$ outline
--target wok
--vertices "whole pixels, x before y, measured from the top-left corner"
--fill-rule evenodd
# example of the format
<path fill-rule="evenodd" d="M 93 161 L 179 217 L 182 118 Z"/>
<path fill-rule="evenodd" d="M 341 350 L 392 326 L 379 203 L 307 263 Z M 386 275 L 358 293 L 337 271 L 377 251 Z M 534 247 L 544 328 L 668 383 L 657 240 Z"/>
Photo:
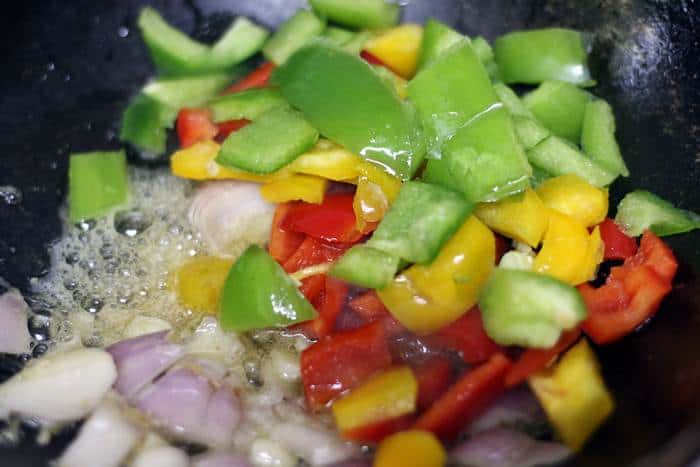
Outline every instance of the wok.
<path fill-rule="evenodd" d="M 0 23 L 0 149 L 0 276 L 27 292 L 30 278 L 42 276 L 49 270 L 47 247 L 61 232 L 57 209 L 65 198 L 67 161 L 69 152 L 118 147 L 118 121 L 129 99 L 154 71 L 134 23 L 142 4 L 150 3 L 175 25 L 211 42 L 235 13 L 246 15 L 272 28 L 304 3 L 300 0 L 101 0 L 49 0 L 4 3 Z M 422 22 L 431 15 L 469 34 L 481 34 L 490 39 L 514 29 L 559 25 L 595 32 L 591 65 L 599 85 L 593 90 L 614 106 L 618 124 L 618 138 L 633 176 L 615 183 L 610 200 L 615 205 L 624 193 L 636 187 L 649 189 L 685 208 L 700 210 L 700 33 L 700 6 L 695 0 L 493 0 L 487 1 L 409 0 L 403 19 Z M 700 413 L 700 269 L 700 237 L 697 233 L 668 238 L 682 263 L 677 285 L 649 327 L 619 343 L 598 349 L 606 377 L 618 401 L 618 410 L 572 464 L 586 466 L 630 465 L 667 466 L 691 465 L 700 447 L 700 427 L 693 423 Z M 28 426 L 20 445 L 0 448 L 0 464 L 7 467 L 44 465 L 58 454 L 74 430 L 68 429 L 47 446 L 37 446 L 32 428 Z M 0 380 L 20 368 L 22 361 L 2 357 Z M 7 191 L 7 185 L 18 188 L 21 200 Z"/>

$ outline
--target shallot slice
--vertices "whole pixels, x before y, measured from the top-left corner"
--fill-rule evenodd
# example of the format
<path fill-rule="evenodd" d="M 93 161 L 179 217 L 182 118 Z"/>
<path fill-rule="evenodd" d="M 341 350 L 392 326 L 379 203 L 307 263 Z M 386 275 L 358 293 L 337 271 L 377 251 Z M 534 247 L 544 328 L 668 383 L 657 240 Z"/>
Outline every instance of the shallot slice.
<path fill-rule="evenodd" d="M 183 451 L 175 447 L 167 446 L 155 446 L 143 449 L 135 456 L 130 465 L 130 467 L 189 467 L 189 458 Z"/>
<path fill-rule="evenodd" d="M 31 338 L 29 334 L 27 323 L 28 313 L 29 308 L 20 294 L 15 291 L 9 291 L 0 296 L 0 353 L 20 354 L 29 352 Z"/>
<path fill-rule="evenodd" d="M 248 460 L 245 458 L 234 454 L 223 452 L 209 452 L 192 459 L 191 467 L 252 467 Z"/>

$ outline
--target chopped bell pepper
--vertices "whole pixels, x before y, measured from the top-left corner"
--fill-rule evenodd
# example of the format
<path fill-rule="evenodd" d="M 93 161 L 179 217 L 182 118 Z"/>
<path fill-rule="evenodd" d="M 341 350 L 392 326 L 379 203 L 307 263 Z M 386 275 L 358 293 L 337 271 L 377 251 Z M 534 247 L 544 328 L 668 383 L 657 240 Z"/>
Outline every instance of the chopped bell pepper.
<path fill-rule="evenodd" d="M 512 88 L 502 83 L 494 83 L 493 87 L 499 99 L 504 105 L 512 116 L 524 117 L 531 119 L 535 118 L 534 114 L 526 106 L 521 99 Z"/>
<path fill-rule="evenodd" d="M 542 247 L 536 257 L 533 266 L 533 270 L 546 274 L 573 285 L 577 285 L 594 278 L 597 267 L 603 259 L 604 248 L 597 228 L 590 234 L 582 223 L 568 215 L 550 209 L 548 229 L 545 234 Z"/>
<path fill-rule="evenodd" d="M 312 306 L 297 289 L 295 284 L 278 263 L 262 248 L 253 245 L 245 251 L 232 267 L 227 277 L 222 291 L 219 316 L 222 328 L 239 332 L 268 327 L 282 327 L 316 318 L 317 314 Z"/>
<path fill-rule="evenodd" d="M 444 447 L 434 435 L 428 432 L 419 430 L 409 430 L 397 433 L 383 440 L 379 446 L 373 462 L 373 467 L 394 467 L 398 466 L 411 467 L 444 467 L 447 459 L 447 454 Z"/>
<path fill-rule="evenodd" d="M 415 429 L 430 431 L 440 438 L 447 441 L 454 439 L 462 429 L 466 427 L 488 408 L 489 404 L 498 398 L 504 389 L 504 377 L 512 363 L 502 354 L 496 353 L 487 362 L 470 370 L 465 374 L 452 386 L 425 412 L 417 419 L 413 427 Z"/>
<path fill-rule="evenodd" d="M 373 65 L 373 69 L 377 75 L 381 78 L 390 89 L 394 90 L 397 97 L 402 100 L 405 100 L 407 96 L 408 81 L 394 72 L 384 65 Z M 363 51 L 363 54 L 369 55 L 367 52 Z"/>
<path fill-rule="evenodd" d="M 481 312 L 477 307 L 473 307 L 454 322 L 450 323 L 436 332 L 422 337 L 426 342 L 439 348 L 447 348 L 459 352 L 463 360 L 472 365 L 484 362 L 494 354 L 503 349 L 489 337 L 484 329 Z"/>
<path fill-rule="evenodd" d="M 279 86 L 282 94 L 288 102 L 300 110 L 306 117 L 325 137 L 338 143 L 355 153 L 382 166 L 402 180 L 410 179 L 421 164 L 425 152 L 421 129 L 415 113 L 409 104 L 401 101 L 373 70 L 369 65 L 359 58 L 325 43 L 318 42 L 305 47 L 298 52 L 273 74 L 273 83 Z"/>
<path fill-rule="evenodd" d="M 187 262 L 178 269 L 177 276 L 176 289 L 179 301 L 188 308 L 210 314 L 215 314 L 219 311 L 220 297 L 227 276 L 233 264 L 232 260 L 220 258 L 219 257 L 197 257 Z"/>
<path fill-rule="evenodd" d="M 608 193 L 606 189 L 597 188 L 574 174 L 568 174 L 549 179 L 540 184 L 536 190 L 538 196 L 547 207 L 572 217 L 587 227 L 596 225 L 603 221 L 608 211 Z"/>
<path fill-rule="evenodd" d="M 493 267 L 495 259 L 495 242 L 493 233 L 475 217 L 471 216 L 448 241 L 440 251 L 435 260 L 426 265 L 414 265 L 402 273 L 387 287 L 377 291 L 382 301 L 396 319 L 407 328 L 415 333 L 424 334 L 436 331 L 457 319 L 476 303 L 481 289 L 486 282 Z"/>
<path fill-rule="evenodd" d="M 368 223 L 375 223 L 381 221 L 387 212 L 390 205 L 398 195 L 401 187 L 401 182 L 374 164 L 367 162 L 362 162 L 357 168 L 359 173 L 353 205 L 354 210 L 357 220 L 359 230 L 364 230 Z"/>
<path fill-rule="evenodd" d="M 690 211 L 677 208 L 667 201 L 652 193 L 644 190 L 636 190 L 627 194 L 618 205 L 615 221 L 622 227 L 628 235 L 637 236 L 648 229 L 660 236 L 672 235 L 691 231 L 700 228 L 700 215 Z"/>
<path fill-rule="evenodd" d="M 453 366 L 449 358 L 446 356 L 438 354 L 424 359 L 410 362 L 412 368 L 418 384 L 418 389 L 417 410 L 422 411 L 427 409 L 446 392 L 453 382 Z"/>
<path fill-rule="evenodd" d="M 501 74 L 501 78 L 506 84 L 515 83 L 537 84 L 547 80 L 557 80 L 566 81 L 583 86 L 592 84 L 587 63 L 587 51 L 581 33 L 574 30 L 559 28 L 550 28 L 533 30 L 512 32 L 497 38 L 494 45 L 495 57 Z"/>
<path fill-rule="evenodd" d="M 545 81 L 538 88 L 524 96 L 523 103 L 545 127 L 555 135 L 566 139 L 575 144 L 579 143 L 581 136 L 582 126 L 586 107 L 592 96 L 587 92 L 568 82 L 562 81 Z"/>
<path fill-rule="evenodd" d="M 213 121 L 218 123 L 224 121 L 245 119 L 250 120 L 254 120 L 266 112 L 274 108 L 288 105 L 276 90 L 269 88 L 258 88 L 256 89 L 250 89 L 233 93 L 228 93 L 210 100 L 206 105 L 212 114 Z"/>
<path fill-rule="evenodd" d="M 323 33 L 323 37 L 327 39 L 337 46 L 342 46 L 348 43 L 355 36 L 354 32 L 347 29 L 335 26 L 328 26 Z"/>
<path fill-rule="evenodd" d="M 313 9 L 320 15 L 342 25 L 358 29 L 365 28 L 369 29 L 386 28 L 395 25 L 399 18 L 400 8 L 398 4 L 393 3 L 382 0 L 355 0 L 351 1 L 343 0 L 310 0 L 309 2 Z"/>
<path fill-rule="evenodd" d="M 324 279 L 324 284 L 322 296 L 320 302 L 317 306 L 317 310 L 319 314 L 318 318 L 300 325 L 307 327 L 307 335 L 311 334 L 314 338 L 322 338 L 329 335 L 335 330 L 338 317 L 342 312 L 345 304 L 348 293 L 348 286 L 345 282 L 323 275 Z"/>
<path fill-rule="evenodd" d="M 359 178 L 365 178 L 371 182 L 379 186 L 386 197 L 390 204 L 396 199 L 402 186 L 399 179 L 391 175 L 378 165 L 368 162 L 362 162 L 356 166 L 359 174 Z"/>
<path fill-rule="evenodd" d="M 238 92 L 246 90 L 266 87 L 272 73 L 276 67 L 274 63 L 267 61 L 269 62 L 265 62 L 256 69 L 223 91 L 222 94 Z"/>
<path fill-rule="evenodd" d="M 342 438 L 349 441 L 353 441 L 364 444 L 374 444 L 379 443 L 388 437 L 396 433 L 409 429 L 414 419 L 413 415 L 409 414 L 356 428 L 342 433 Z"/>
<path fill-rule="evenodd" d="M 540 243 L 548 224 L 548 211 L 535 191 L 528 189 L 521 194 L 516 194 L 492 203 L 481 203 L 477 205 L 474 214 L 489 227 L 505 236 L 535 247 Z"/>
<path fill-rule="evenodd" d="M 362 158 L 328 140 L 320 139 L 313 148 L 301 155 L 288 166 L 292 172 L 313 175 L 335 181 L 347 181 L 356 179 L 359 174 L 358 168 L 363 161 Z"/>
<path fill-rule="evenodd" d="M 271 62 L 277 65 L 281 65 L 286 62 L 288 58 L 298 50 L 323 32 L 326 26 L 326 21 L 307 10 L 300 10 L 279 27 L 265 45 L 262 50 L 263 55 Z"/>
<path fill-rule="evenodd" d="M 365 45 L 365 49 L 380 60 L 403 78 L 409 79 L 415 74 L 417 63 L 418 55 L 423 35 L 423 29 L 420 25 L 414 24 L 402 24 L 386 31 L 371 39 Z"/>
<path fill-rule="evenodd" d="M 315 238 L 334 243 L 354 243 L 361 239 L 364 234 L 356 229 L 356 221 L 352 206 L 353 198 L 352 193 L 336 193 L 325 196 L 322 204 L 316 205 L 305 203 L 295 203 L 290 210 L 282 223 L 282 228 L 291 231 L 304 233 Z"/>
<path fill-rule="evenodd" d="M 463 35 L 441 22 L 432 18 L 426 22 L 418 59 L 418 68 L 422 69 L 426 67 L 451 47 L 465 39 Z"/>
<path fill-rule="evenodd" d="M 304 175 L 290 175 L 292 176 L 271 181 L 263 185 L 260 189 L 262 197 L 267 201 L 271 203 L 282 203 L 290 201 L 302 201 L 314 204 L 322 204 L 328 184 L 327 180 L 319 177 Z"/>
<path fill-rule="evenodd" d="M 518 139 L 527 152 L 549 137 L 551 133 L 533 118 L 515 115 L 513 117 L 513 123 Z M 533 178 L 538 178 L 535 172 L 539 168 L 535 166 L 533 168 Z"/>
<path fill-rule="evenodd" d="M 173 118 L 176 112 L 171 108 L 152 98 L 140 93 L 130 104 L 123 114 L 120 132 L 120 140 L 127 142 L 142 150 L 147 151 L 155 155 L 159 155 L 165 153 L 167 140 L 166 128 L 172 125 Z"/>
<path fill-rule="evenodd" d="M 359 386 L 351 390 L 348 394 L 333 402 L 332 411 L 336 426 L 341 433 L 364 426 L 387 420 L 412 413 L 416 410 L 416 404 L 418 392 L 418 383 L 410 367 L 402 366 L 387 370 L 365 381 Z"/>
<path fill-rule="evenodd" d="M 201 141 L 211 140 L 218 134 L 219 130 L 212 120 L 211 113 L 206 109 L 194 109 L 184 108 L 179 111 L 176 123 L 176 129 L 181 148 L 187 148 Z"/>
<path fill-rule="evenodd" d="M 637 244 L 634 238 L 627 236 L 617 224 L 611 218 L 606 218 L 599 226 L 601 238 L 605 246 L 604 260 L 615 259 L 625 259 L 634 255 L 637 251 Z"/>
<path fill-rule="evenodd" d="M 399 258 L 384 252 L 365 245 L 356 245 L 348 251 L 339 261 L 335 263 L 329 275 L 343 279 L 350 283 L 363 287 L 381 289 L 387 287 L 392 281 L 399 266 Z"/>
<path fill-rule="evenodd" d="M 629 171 L 621 154 L 615 136 L 615 119 L 610 105 L 603 100 L 597 99 L 587 103 L 582 124 L 581 139 L 581 146 L 586 155 L 607 171 L 624 176 L 629 176 Z"/>
<path fill-rule="evenodd" d="M 176 111 L 183 108 L 194 108 L 199 107 L 220 91 L 231 82 L 233 76 L 227 72 L 207 75 L 172 78 L 161 78 L 154 80 L 149 83 L 142 89 L 142 93 L 158 101 Z"/>
<path fill-rule="evenodd" d="M 601 376 L 597 358 L 585 339 L 583 339 L 563 356 L 563 357 L 552 369 L 543 371 L 530 377 L 529 383 L 562 441 L 574 451 L 580 450 L 586 441 L 614 410 L 615 403 Z"/>
<path fill-rule="evenodd" d="M 218 143 L 223 143 L 228 136 L 232 133 L 236 132 L 250 123 L 250 121 L 245 119 L 238 120 L 233 120 L 222 122 L 217 125 L 219 131 L 214 140 Z"/>
<path fill-rule="evenodd" d="M 281 226 L 284 219 L 293 206 L 291 203 L 284 203 L 277 206 L 273 217 L 271 229 L 270 240 L 268 244 L 268 251 L 273 258 L 281 264 L 284 264 L 286 260 L 290 258 L 299 247 L 305 238 L 304 234 L 285 230 Z"/>
<path fill-rule="evenodd" d="M 69 215 L 72 222 L 103 216 L 113 208 L 126 202 L 129 196 L 126 156 L 124 151 L 77 153 L 70 156 L 68 173 L 69 185 L 68 195 Z"/>
<path fill-rule="evenodd" d="M 547 348 L 554 346 L 563 331 L 572 329 L 585 319 L 587 313 L 585 304 L 577 290 L 571 286 L 551 277 L 533 272 L 497 268 L 484 288 L 479 301 L 479 306 L 482 312 L 484 327 L 488 335 L 496 342 L 503 345 L 518 345 L 526 347 Z"/>
<path fill-rule="evenodd" d="M 296 250 L 282 265 L 284 270 L 289 273 L 293 273 L 305 268 L 334 261 L 343 254 L 347 248 L 347 244 L 331 244 L 308 235 L 301 243 Z M 290 211 L 299 203 L 290 203 L 292 206 Z M 280 227 L 284 227 L 284 222 Z"/>

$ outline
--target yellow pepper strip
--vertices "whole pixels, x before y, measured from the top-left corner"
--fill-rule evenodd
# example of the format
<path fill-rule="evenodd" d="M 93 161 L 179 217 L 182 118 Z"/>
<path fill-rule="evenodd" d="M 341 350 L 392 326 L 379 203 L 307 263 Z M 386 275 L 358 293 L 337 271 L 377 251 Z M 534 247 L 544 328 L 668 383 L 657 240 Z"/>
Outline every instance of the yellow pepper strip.
<path fill-rule="evenodd" d="M 604 220 L 608 211 L 608 194 L 607 190 L 595 187 L 576 175 L 570 174 L 548 179 L 539 186 L 536 191 L 543 203 L 550 208 L 568 215 L 589 227 L 598 224 Z"/>
<path fill-rule="evenodd" d="M 176 274 L 176 292 L 179 300 L 185 307 L 213 315 L 218 312 L 221 290 L 234 261 L 215 257 L 195 257 L 180 267 Z"/>
<path fill-rule="evenodd" d="M 407 366 L 401 366 L 386 371 L 369 379 L 343 397 L 335 401 L 332 406 L 332 411 L 337 427 L 341 433 L 350 430 L 409 414 L 415 412 L 418 392 L 418 383 L 411 369 Z"/>
<path fill-rule="evenodd" d="M 286 168 L 272 174 L 262 176 L 234 169 L 224 167 L 216 163 L 216 159 L 221 145 L 212 140 L 205 140 L 197 143 L 187 148 L 175 152 L 171 157 L 170 163 L 172 173 L 179 177 L 196 180 L 232 179 L 245 181 L 262 182 L 269 182 L 281 177 L 287 176 L 288 172 Z"/>
<path fill-rule="evenodd" d="M 553 367 L 529 377 L 529 383 L 563 442 L 574 451 L 580 450 L 588 438 L 605 420 L 613 412 L 615 403 L 611 394 L 606 387 L 599 370 L 599 364 L 594 353 L 584 338 L 563 356 L 561 360 Z"/>
<path fill-rule="evenodd" d="M 479 203 L 475 210 L 475 215 L 489 227 L 505 236 L 527 244 L 533 247 L 537 247 L 548 225 L 548 211 L 536 193 L 530 188 L 523 193 L 514 195 L 492 203 Z"/>
<path fill-rule="evenodd" d="M 430 432 L 418 430 L 409 430 L 394 434 L 386 438 L 380 443 L 373 462 L 373 467 L 443 467 L 447 459 L 446 451 L 440 441 Z"/>
<path fill-rule="evenodd" d="M 386 172 L 383 168 L 370 162 L 364 161 L 357 165 L 357 170 L 360 176 L 366 178 L 370 181 L 378 185 L 387 198 L 390 204 L 396 199 L 400 190 L 402 185 L 400 180 Z"/>
<path fill-rule="evenodd" d="M 550 209 L 549 218 L 549 225 L 544 237 L 542 246 L 534 261 L 533 270 L 539 272 L 547 274 L 572 285 L 577 285 L 591 279 L 595 275 L 595 270 L 602 259 L 602 243 L 599 232 L 589 233 L 584 225 L 572 217 Z"/>
<path fill-rule="evenodd" d="M 308 152 L 300 156 L 287 167 L 290 172 L 312 175 L 336 181 L 343 181 L 357 178 L 359 174 L 356 167 L 364 161 L 361 157 L 327 140 L 319 140 L 315 146 Z"/>
<path fill-rule="evenodd" d="M 362 162 L 357 167 L 359 174 L 357 181 L 357 187 L 353 202 L 353 209 L 356 217 L 358 230 L 363 231 L 367 223 L 378 222 L 382 220 L 390 205 L 396 197 L 401 187 L 401 183 L 399 179 L 389 174 L 384 170 L 378 166 L 369 162 Z"/>
<path fill-rule="evenodd" d="M 299 200 L 315 204 L 319 204 L 323 202 L 324 197 L 328 184 L 327 180 L 319 177 L 306 175 L 291 175 L 291 176 L 272 181 L 265 184 L 260 187 L 260 191 L 263 198 L 270 203 L 281 203 Z"/>
<path fill-rule="evenodd" d="M 473 215 L 469 218 L 443 247 L 435 260 L 430 265 L 414 265 L 396 277 L 389 287 L 377 291 L 381 300 L 395 318 L 408 329 L 419 334 L 434 332 L 458 318 L 476 303 L 479 295 L 491 272 L 495 261 L 495 239 L 493 233 Z"/>
<path fill-rule="evenodd" d="M 420 25 L 412 24 L 404 24 L 388 30 L 374 38 L 369 40 L 363 48 L 380 60 L 405 79 L 409 79 L 416 73 L 417 60 L 423 34 L 423 29 Z"/>

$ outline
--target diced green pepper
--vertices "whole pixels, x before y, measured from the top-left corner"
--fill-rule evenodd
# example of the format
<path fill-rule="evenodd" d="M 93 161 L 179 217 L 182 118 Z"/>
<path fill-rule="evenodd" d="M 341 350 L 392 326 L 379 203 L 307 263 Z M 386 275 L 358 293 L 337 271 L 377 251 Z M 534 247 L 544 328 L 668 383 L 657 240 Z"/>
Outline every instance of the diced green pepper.
<path fill-rule="evenodd" d="M 443 147 L 443 157 L 453 180 L 457 182 L 461 191 L 470 202 L 494 201 L 521 191 L 529 187 L 531 168 L 523 150 L 519 143 L 510 117 L 506 109 L 500 106 L 481 114 L 459 130 Z"/>
<path fill-rule="evenodd" d="M 499 99 L 506 107 L 511 115 L 530 118 L 535 118 L 531 111 L 527 108 L 518 95 L 508 86 L 502 83 L 495 83 L 493 87 Z"/>
<path fill-rule="evenodd" d="M 318 139 L 318 132 L 303 117 L 299 112 L 287 107 L 279 107 L 271 110 L 262 115 L 252 123 L 229 135 L 223 144 L 215 162 L 227 167 L 232 167 L 245 171 L 258 174 L 267 174 L 277 171 L 291 162 L 314 145 Z"/>
<path fill-rule="evenodd" d="M 355 285 L 368 288 L 381 289 L 387 287 L 392 281 L 399 266 L 399 258 L 379 250 L 363 245 L 356 245 L 345 253 L 343 257 L 335 263 L 329 273 L 330 275 L 344 280 Z"/>
<path fill-rule="evenodd" d="M 356 34 L 353 32 L 343 28 L 332 26 L 328 26 L 322 35 L 337 46 L 342 46 L 346 44 L 355 37 Z"/>
<path fill-rule="evenodd" d="M 433 260 L 442 246 L 460 226 L 474 207 L 457 193 L 439 186 L 421 182 L 412 181 L 404 183 L 396 199 L 377 229 L 366 245 L 413 263 L 427 264 Z"/>
<path fill-rule="evenodd" d="M 441 150 L 443 143 L 478 114 L 485 111 L 498 102 L 498 98 L 494 91 L 486 70 L 468 41 L 465 40 L 458 45 L 454 46 L 421 71 L 408 84 L 408 94 L 420 114 L 424 127 L 430 155 L 437 159 L 441 158 Z"/>
<path fill-rule="evenodd" d="M 429 159 L 427 162 L 421 177 L 423 181 L 434 184 L 439 185 L 457 192 L 461 191 L 461 186 L 453 177 L 449 170 L 447 161 L 444 159 Z"/>
<path fill-rule="evenodd" d="M 228 85 L 234 78 L 229 74 L 215 74 L 192 77 L 170 78 L 164 78 L 155 80 L 146 85 L 142 91 L 144 94 L 168 106 L 176 111 L 185 107 L 197 107 L 201 105 Z"/>
<path fill-rule="evenodd" d="M 120 133 L 120 139 L 154 155 L 159 155 L 165 153 L 167 137 L 166 127 L 171 125 L 174 118 L 174 111 L 151 97 L 139 94 L 127 108 L 123 115 Z"/>
<path fill-rule="evenodd" d="M 243 119 L 254 120 L 264 113 L 274 108 L 288 105 L 277 90 L 269 88 L 259 88 L 246 90 L 217 97 L 210 101 L 207 105 L 212 112 L 214 121 L 218 123 L 223 121 Z"/>
<path fill-rule="evenodd" d="M 552 178 L 552 175 L 537 166 L 533 166 L 533 172 L 531 178 L 531 184 L 533 188 L 538 186 L 548 179 Z"/>
<path fill-rule="evenodd" d="M 523 100 L 525 105 L 543 125 L 555 135 L 567 139 L 577 145 L 580 141 L 585 109 L 592 96 L 587 92 L 570 83 L 562 81 L 545 81 L 537 89 L 527 94 Z"/>
<path fill-rule="evenodd" d="M 292 54 L 323 32 L 326 26 L 326 21 L 316 16 L 313 12 L 305 10 L 300 10 L 283 24 L 279 28 L 269 40 L 262 50 L 264 56 L 269 60 L 277 65 L 284 64 Z"/>
<path fill-rule="evenodd" d="M 610 172 L 629 177 L 629 171 L 620 152 L 615 136 L 615 120 L 612 109 L 605 100 L 595 100 L 587 103 L 582 124 L 581 143 L 582 148 L 586 155 L 599 165 Z"/>
<path fill-rule="evenodd" d="M 631 236 L 638 236 L 648 229 L 661 236 L 683 233 L 700 228 L 700 215 L 690 211 L 677 208 L 667 201 L 650 192 L 643 190 L 635 190 L 625 196 L 619 204 L 617 209 L 616 222 L 623 227 L 626 233 Z"/>
<path fill-rule="evenodd" d="M 495 56 L 491 46 L 486 39 L 481 36 L 473 37 L 471 44 L 491 79 L 495 81 L 500 80 L 500 74 L 499 76 L 498 66 L 495 61 Z"/>
<path fill-rule="evenodd" d="M 500 37 L 495 42 L 494 51 L 501 78 L 506 84 L 515 83 L 537 84 L 549 80 L 561 80 L 585 86 L 591 84 L 590 73 L 587 64 L 587 51 L 581 33 L 575 30 L 558 28 L 549 28 L 534 30 L 513 32 Z"/>
<path fill-rule="evenodd" d="M 316 318 L 317 314 L 313 307 L 298 290 L 293 281 L 270 255 L 259 246 L 253 245 L 248 248 L 235 263 L 228 274 L 221 294 L 220 321 L 223 329 L 239 332 L 243 332 L 261 328 L 282 327 Z"/>
<path fill-rule="evenodd" d="M 550 136 L 550 132 L 536 121 L 535 119 L 521 116 L 513 116 L 513 123 L 519 140 L 525 150 L 530 150 Z"/>
<path fill-rule="evenodd" d="M 68 174 L 69 182 L 69 216 L 72 222 L 76 222 L 82 219 L 96 218 L 104 215 L 113 208 L 127 201 L 128 197 L 128 183 L 125 151 L 111 151 L 109 152 L 95 152 L 71 154 L 69 162 L 69 170 Z"/>
<path fill-rule="evenodd" d="M 479 305 L 482 315 L 484 329 L 493 340 L 502 345 L 517 345 L 526 347 L 549 348 L 555 344 L 563 331 L 571 329 L 586 318 L 587 314 L 586 306 L 579 292 L 572 286 L 544 274 L 519 270 L 496 268 L 481 294 Z"/>
<path fill-rule="evenodd" d="M 361 52 L 365 45 L 375 34 L 370 31 L 360 31 L 353 36 L 349 41 L 342 45 L 342 49 L 351 54 L 357 55 Z"/>
<path fill-rule="evenodd" d="M 262 49 L 269 35 L 267 30 L 253 23 L 245 17 L 239 16 L 217 41 L 211 48 L 210 54 L 207 60 L 210 68 L 221 70 L 225 70 L 249 58 Z"/>
<path fill-rule="evenodd" d="M 441 22 L 434 19 L 429 19 L 426 23 L 424 29 L 424 33 L 419 54 L 418 63 L 418 69 L 420 70 L 427 66 L 451 47 L 465 39 L 463 35 Z"/>
<path fill-rule="evenodd" d="M 368 64 L 358 57 L 336 48 L 330 44 L 318 42 L 302 48 L 273 74 L 273 84 L 278 85 L 283 96 L 291 104 L 303 112 L 307 119 L 326 137 L 370 161 L 377 163 L 402 180 L 410 179 L 422 163 L 425 151 L 420 125 L 413 109 L 409 104 L 401 102 L 394 91 L 387 86 Z"/>
<path fill-rule="evenodd" d="M 385 0 L 308 0 L 312 7 L 319 15 L 339 24 L 346 26 L 360 29 L 365 28 L 370 29 L 387 28 L 396 24 L 399 18 L 400 8 L 398 4 L 386 2 Z"/>
<path fill-rule="evenodd" d="M 577 147 L 565 140 L 551 135 L 531 149 L 527 151 L 527 156 L 531 164 L 554 176 L 569 174 L 577 175 L 593 185 L 603 187 L 610 185 L 618 175 L 608 172 L 600 167 L 579 151 Z"/>

